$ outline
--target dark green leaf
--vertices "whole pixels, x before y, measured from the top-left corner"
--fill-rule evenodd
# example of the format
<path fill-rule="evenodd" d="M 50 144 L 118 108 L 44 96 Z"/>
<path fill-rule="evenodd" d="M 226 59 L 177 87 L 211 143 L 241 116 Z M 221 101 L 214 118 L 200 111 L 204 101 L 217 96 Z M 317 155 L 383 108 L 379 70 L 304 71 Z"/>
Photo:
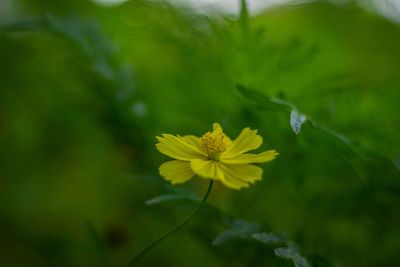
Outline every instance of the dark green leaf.
<path fill-rule="evenodd" d="M 292 249 L 288 248 L 276 248 L 274 251 L 275 255 L 277 255 L 279 257 L 288 259 L 292 259 L 293 257 L 293 253 Z"/>
<path fill-rule="evenodd" d="M 270 101 L 270 98 L 254 90 L 250 90 L 239 84 L 236 84 L 236 87 L 240 94 L 244 97 L 261 105 L 268 105 Z"/>
<path fill-rule="evenodd" d="M 151 205 L 158 204 L 163 202 L 175 200 L 180 199 L 184 199 L 197 200 L 195 201 L 200 200 L 197 196 L 185 194 L 165 194 L 167 195 L 162 195 L 158 196 L 146 201 L 146 205 Z"/>
<path fill-rule="evenodd" d="M 280 232 L 276 233 L 266 233 L 262 232 L 264 233 L 256 233 L 251 236 L 256 239 L 265 243 L 281 243 L 286 242 L 286 236 L 285 234 Z"/>
<path fill-rule="evenodd" d="M 246 0 L 241 0 L 240 20 L 242 27 L 244 31 L 247 31 L 248 26 L 249 22 L 249 17 L 247 5 Z"/>
<path fill-rule="evenodd" d="M 296 109 L 295 105 L 286 101 L 280 99 L 274 98 L 270 98 L 269 100 L 274 103 L 281 107 L 282 108 Z"/>
<path fill-rule="evenodd" d="M 393 163 L 396 168 L 400 170 L 400 157 L 395 158 L 393 159 Z"/>
<path fill-rule="evenodd" d="M 300 255 L 295 255 L 293 258 L 293 260 L 295 267 L 308 267 L 310 266 L 305 258 Z"/>
<path fill-rule="evenodd" d="M 235 238 L 251 238 L 252 234 L 253 234 L 259 231 L 259 225 L 254 223 L 247 222 L 243 220 L 239 219 L 235 219 L 233 223 L 233 228 L 230 229 L 221 233 L 216 237 L 212 243 L 214 245 L 218 245 L 227 241 L 231 240 Z"/>
<path fill-rule="evenodd" d="M 279 257 L 287 259 L 292 259 L 295 266 L 296 267 L 309 267 L 309 265 L 307 261 L 300 253 L 297 246 L 294 242 L 288 242 L 288 247 L 284 248 L 285 247 L 279 248 L 275 248 L 274 253 Z"/>

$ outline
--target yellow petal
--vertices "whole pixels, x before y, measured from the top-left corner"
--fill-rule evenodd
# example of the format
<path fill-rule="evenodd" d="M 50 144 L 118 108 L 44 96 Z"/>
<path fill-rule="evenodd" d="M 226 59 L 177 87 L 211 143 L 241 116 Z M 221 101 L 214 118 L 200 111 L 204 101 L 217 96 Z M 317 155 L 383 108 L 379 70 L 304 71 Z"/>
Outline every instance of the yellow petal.
<path fill-rule="evenodd" d="M 263 171 L 260 167 L 248 164 L 228 164 L 219 162 L 219 167 L 224 175 L 223 183 L 228 186 L 235 189 L 239 189 L 243 187 L 248 187 L 252 183 L 258 180 L 261 180 Z"/>
<path fill-rule="evenodd" d="M 207 154 L 202 145 L 201 142 L 200 138 L 192 135 L 187 135 L 182 137 L 186 142 L 194 147 L 199 151 L 202 151 L 202 154 L 207 155 Z"/>
<path fill-rule="evenodd" d="M 244 153 L 251 150 L 257 149 L 262 143 L 262 137 L 258 135 L 257 134 L 257 130 L 251 130 L 248 128 L 244 128 L 238 137 L 233 141 L 229 147 L 224 153 L 226 158 L 229 157 L 233 157 L 239 154 Z"/>
<path fill-rule="evenodd" d="M 204 178 L 209 178 L 219 180 L 223 179 L 223 174 L 219 168 L 216 161 L 212 160 L 193 159 L 190 163 L 190 165 L 195 174 L 196 174 Z"/>
<path fill-rule="evenodd" d="M 192 170 L 190 166 L 190 162 L 186 161 L 174 160 L 173 161 L 169 161 L 162 164 L 159 168 L 159 172 L 162 177 L 166 180 L 170 180 L 172 184 L 184 183 L 190 179 L 194 176 L 194 172 Z"/>
<path fill-rule="evenodd" d="M 222 163 L 235 164 L 239 164 L 256 163 L 260 163 L 270 161 L 274 159 L 280 153 L 278 153 L 274 150 L 270 150 L 257 154 L 240 154 L 233 157 L 225 158 L 226 155 L 222 154 L 220 159 Z"/>
<path fill-rule="evenodd" d="M 162 137 L 156 137 L 159 142 L 156 144 L 156 148 L 162 153 L 172 158 L 180 160 L 184 160 L 189 161 L 195 158 L 203 158 L 203 159 L 207 158 L 207 153 L 190 143 L 183 137 L 178 136 L 178 137 L 168 134 L 163 134 Z"/>
<path fill-rule="evenodd" d="M 195 173 L 201 177 L 206 178 L 212 179 L 219 180 L 226 186 L 234 189 L 238 189 L 242 186 L 246 186 L 248 184 L 242 182 L 242 184 L 238 185 L 240 182 L 235 181 L 227 180 L 224 178 L 224 174 L 220 168 L 220 164 L 218 162 L 211 160 L 207 160 L 196 159 L 192 160 L 190 165 L 192 169 Z"/>

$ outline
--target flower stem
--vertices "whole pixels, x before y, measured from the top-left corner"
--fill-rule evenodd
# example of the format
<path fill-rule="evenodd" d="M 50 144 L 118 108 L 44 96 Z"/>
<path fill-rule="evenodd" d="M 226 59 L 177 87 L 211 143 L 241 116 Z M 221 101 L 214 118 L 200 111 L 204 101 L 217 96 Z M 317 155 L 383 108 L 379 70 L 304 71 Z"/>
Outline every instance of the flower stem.
<path fill-rule="evenodd" d="M 204 205 L 209 195 L 212 188 L 213 183 L 213 179 L 210 179 L 210 182 L 207 191 L 199 205 L 188 217 L 179 224 L 173 228 L 163 234 L 157 238 L 143 249 L 142 251 L 135 256 L 127 266 L 127 267 L 131 267 L 132 266 L 144 255 L 161 241 L 178 230 L 190 221 L 199 211 Z"/>

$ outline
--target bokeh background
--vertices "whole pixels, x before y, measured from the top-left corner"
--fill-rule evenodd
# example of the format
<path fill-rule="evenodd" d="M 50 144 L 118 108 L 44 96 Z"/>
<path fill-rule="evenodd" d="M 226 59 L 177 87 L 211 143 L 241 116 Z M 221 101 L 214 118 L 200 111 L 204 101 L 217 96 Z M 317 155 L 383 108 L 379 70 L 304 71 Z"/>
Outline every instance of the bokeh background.
<path fill-rule="evenodd" d="M 400 266 L 400 50 L 399 1 L 249 1 L 247 8 L 242 1 L 99 1 L 2 0 L 0 11 L 0 266 L 125 266 L 139 250 L 160 234 L 175 225 L 195 208 L 207 187 L 207 181 L 198 178 L 178 186 L 171 186 L 158 175 L 158 166 L 169 159 L 155 150 L 156 136 L 164 133 L 201 135 L 210 129 L 213 122 L 221 122 L 228 136 L 235 138 L 244 126 L 258 129 L 265 140 L 260 150 L 275 149 L 281 153 L 276 160 L 263 165 L 264 179 L 247 189 L 235 191 L 216 183 L 206 206 L 191 223 L 144 256 L 137 266 L 295 266 L 392 266 Z M 260 242 L 252 233 L 283 233 L 289 241 Z M 282 258 L 277 248 L 297 245 L 299 261 Z"/>

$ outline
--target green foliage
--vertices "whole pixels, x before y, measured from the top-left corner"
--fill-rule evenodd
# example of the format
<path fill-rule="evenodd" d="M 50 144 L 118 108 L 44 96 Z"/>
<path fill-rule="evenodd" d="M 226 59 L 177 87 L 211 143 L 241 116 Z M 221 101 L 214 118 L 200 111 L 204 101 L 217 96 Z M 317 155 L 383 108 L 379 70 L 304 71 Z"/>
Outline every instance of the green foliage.
<path fill-rule="evenodd" d="M 275 254 L 279 257 L 287 259 L 292 259 L 295 266 L 296 267 L 307 267 L 311 266 L 307 263 L 307 260 L 303 257 L 301 255 L 298 250 L 297 246 L 293 242 L 289 242 L 287 248 L 278 248 L 274 250 Z"/>
<path fill-rule="evenodd" d="M 283 233 L 277 232 L 279 233 L 267 233 L 264 232 L 260 233 L 256 233 L 252 235 L 252 237 L 264 243 L 270 244 L 277 243 L 281 243 L 286 242 L 286 235 Z"/>
<path fill-rule="evenodd" d="M 216 237 L 212 243 L 214 245 L 218 245 L 225 242 L 235 238 L 249 238 L 255 233 L 259 231 L 259 227 L 257 224 L 248 222 L 240 219 L 235 219 L 229 224 L 233 227 L 232 228 L 221 233 Z"/>
<path fill-rule="evenodd" d="M 130 1 L 114 7 L 102 7 L 90 1 L 39 1 L 19 0 L 2 21 L 0 36 L 0 196 L 0 266 L 125 266 L 145 244 L 180 221 L 192 211 L 207 186 L 203 179 L 195 179 L 180 186 L 171 186 L 158 175 L 158 167 L 168 159 L 157 152 L 155 136 L 163 133 L 200 135 L 209 130 L 213 122 L 220 122 L 229 137 L 235 138 L 244 127 L 257 128 L 264 141 L 262 149 L 275 149 L 280 153 L 276 160 L 263 166 L 263 180 L 245 190 L 231 191 L 216 183 L 206 206 L 189 224 L 144 257 L 138 266 L 334 266 L 398 266 L 400 262 L 400 207 L 400 144 L 398 106 L 400 99 L 400 51 L 399 26 L 365 11 L 355 4 L 334 5 L 324 1 L 315 1 L 292 8 L 279 8 L 268 10 L 256 16 L 249 16 L 245 0 L 238 16 L 206 16 L 165 3 Z"/>

